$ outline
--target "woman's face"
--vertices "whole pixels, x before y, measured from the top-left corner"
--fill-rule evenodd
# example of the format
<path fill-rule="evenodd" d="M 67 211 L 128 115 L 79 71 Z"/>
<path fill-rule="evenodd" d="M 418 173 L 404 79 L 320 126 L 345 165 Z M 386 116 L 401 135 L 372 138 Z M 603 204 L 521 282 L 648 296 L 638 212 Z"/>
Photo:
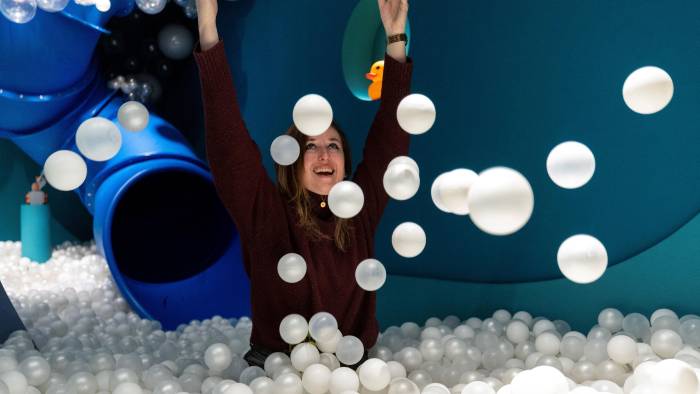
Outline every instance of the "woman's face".
<path fill-rule="evenodd" d="M 332 187 L 337 183 L 343 180 L 345 176 L 345 163 L 342 142 L 339 134 L 332 126 L 321 135 L 313 137 L 307 137 L 305 144 L 302 148 L 303 160 L 303 173 L 301 177 L 303 186 L 308 190 L 320 195 L 327 195 Z"/>

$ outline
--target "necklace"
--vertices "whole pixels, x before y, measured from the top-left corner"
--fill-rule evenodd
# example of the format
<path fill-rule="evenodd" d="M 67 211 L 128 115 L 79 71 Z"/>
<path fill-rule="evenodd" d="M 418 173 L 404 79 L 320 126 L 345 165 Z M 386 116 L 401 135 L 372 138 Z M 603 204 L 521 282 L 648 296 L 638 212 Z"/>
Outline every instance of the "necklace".
<path fill-rule="evenodd" d="M 323 197 L 320 203 L 320 207 L 323 208 L 327 207 L 326 206 L 326 202 Z"/>

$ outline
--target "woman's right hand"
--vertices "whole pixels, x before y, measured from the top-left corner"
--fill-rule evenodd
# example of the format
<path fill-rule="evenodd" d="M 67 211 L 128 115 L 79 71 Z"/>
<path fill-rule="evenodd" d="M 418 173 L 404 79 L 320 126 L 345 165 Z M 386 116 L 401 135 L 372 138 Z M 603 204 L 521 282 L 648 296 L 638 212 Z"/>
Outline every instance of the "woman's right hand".
<path fill-rule="evenodd" d="M 200 41 L 200 47 L 203 52 L 217 44 L 219 40 L 218 31 L 216 25 L 216 18 L 218 11 L 218 0 L 196 0 L 198 22 Z"/>

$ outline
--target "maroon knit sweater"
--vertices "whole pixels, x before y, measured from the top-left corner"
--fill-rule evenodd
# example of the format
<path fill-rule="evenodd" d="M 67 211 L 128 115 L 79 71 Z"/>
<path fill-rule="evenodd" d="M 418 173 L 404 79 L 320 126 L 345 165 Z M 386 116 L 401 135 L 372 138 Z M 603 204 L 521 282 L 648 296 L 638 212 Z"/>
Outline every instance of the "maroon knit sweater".
<path fill-rule="evenodd" d="M 223 43 L 219 43 L 209 50 L 194 53 L 200 71 L 206 128 L 206 152 L 218 194 L 236 224 L 242 243 L 244 267 L 250 279 L 253 327 L 251 343 L 275 351 L 287 351 L 289 346 L 279 336 L 279 324 L 285 316 L 296 312 L 308 319 L 316 312 L 325 311 L 336 317 L 342 335 L 356 335 L 368 349 L 375 344 L 378 334 L 375 293 L 362 290 L 355 281 L 355 268 L 362 260 L 373 257 L 375 231 L 389 198 L 383 188 L 383 176 L 390 159 L 408 153 L 409 135 L 401 130 L 396 119 L 397 104 L 409 93 L 412 68 L 410 58 L 404 65 L 386 55 L 381 104 L 365 143 L 363 158 L 352 180 L 363 189 L 365 201 L 362 210 L 352 221 L 352 242 L 344 253 L 336 247 L 333 238 L 336 218 L 327 208 L 320 208 L 320 195 L 311 194 L 315 216 L 322 232 L 332 239 L 312 240 L 298 224 L 296 209 L 285 199 L 266 173 L 258 147 L 248 133 L 239 109 Z M 278 259 L 291 251 L 303 256 L 307 265 L 307 273 L 301 281 L 293 284 L 284 282 L 277 273 Z"/>

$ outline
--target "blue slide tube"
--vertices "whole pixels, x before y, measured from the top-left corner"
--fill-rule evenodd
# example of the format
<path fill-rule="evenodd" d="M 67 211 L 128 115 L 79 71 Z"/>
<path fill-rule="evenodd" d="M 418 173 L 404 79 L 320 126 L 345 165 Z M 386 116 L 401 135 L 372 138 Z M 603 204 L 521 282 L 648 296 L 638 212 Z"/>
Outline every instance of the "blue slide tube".
<path fill-rule="evenodd" d="M 76 192 L 92 216 L 95 241 L 105 257 L 117 285 L 133 309 L 142 316 L 160 321 L 164 328 L 171 329 L 182 323 L 218 315 L 232 317 L 250 314 L 248 282 L 241 263 L 240 241 L 234 224 L 218 199 L 207 164 L 197 158 L 179 131 L 157 115 L 151 114 L 149 125 L 144 131 L 134 133 L 122 129 L 122 148 L 115 157 L 103 163 L 87 160 L 88 177 Z M 127 15 L 134 7 L 132 0 L 113 0 L 111 10 L 106 13 L 72 3 L 63 12 L 54 14 L 38 10 L 34 20 L 19 26 L 0 17 L 0 51 L 4 54 L 0 64 L 0 138 L 9 138 L 40 165 L 56 150 L 68 149 L 78 152 L 73 135 L 80 124 L 89 117 L 101 116 L 116 122 L 118 108 L 125 100 L 106 87 L 106 82 L 99 75 L 94 57 L 94 50 L 100 35 L 108 32 L 103 27 L 112 15 Z"/>

